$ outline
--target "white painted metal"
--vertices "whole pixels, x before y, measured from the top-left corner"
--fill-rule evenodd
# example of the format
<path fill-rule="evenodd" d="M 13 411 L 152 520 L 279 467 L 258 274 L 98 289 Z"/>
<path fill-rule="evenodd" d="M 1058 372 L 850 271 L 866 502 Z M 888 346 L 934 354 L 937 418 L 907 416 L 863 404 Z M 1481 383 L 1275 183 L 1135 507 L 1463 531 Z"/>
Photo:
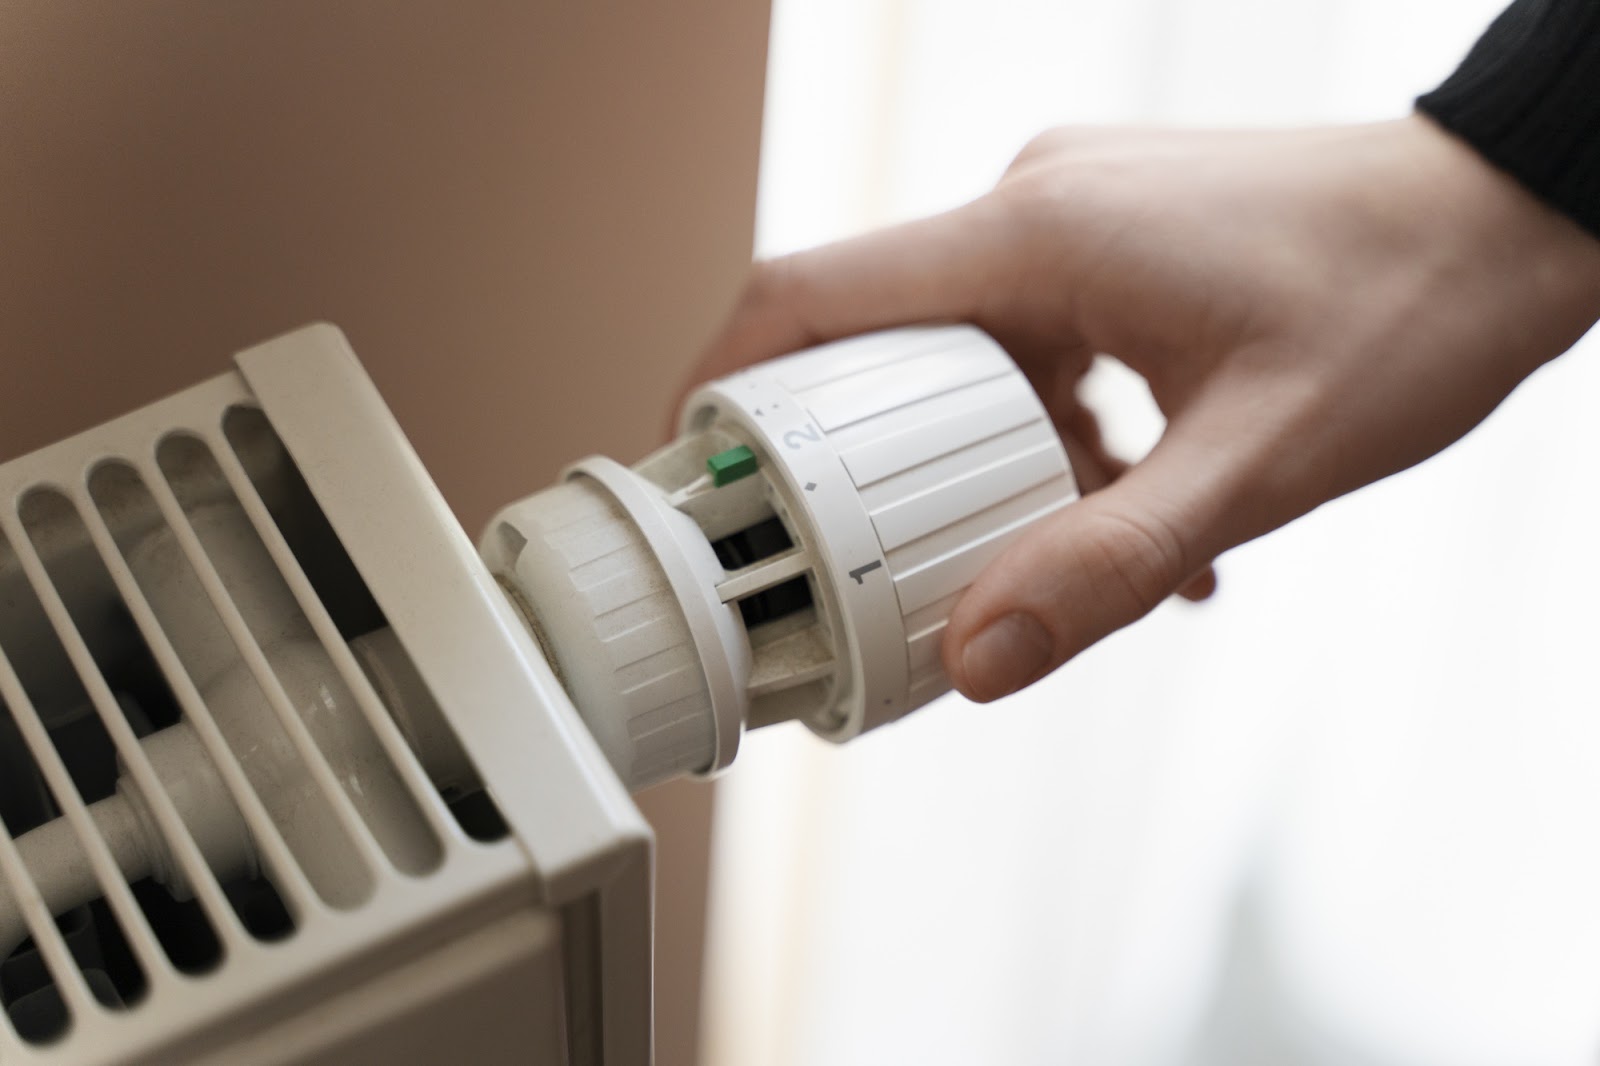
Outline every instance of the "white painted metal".
<path fill-rule="evenodd" d="M 0 618 L 0 697 L 66 818 L 15 842 L 0 832 L 0 923 L 20 914 L 72 1017 L 68 1031 L 51 1045 L 26 1044 L 0 1020 L 0 1059 L 12 1064 L 362 1061 L 409 1029 L 454 1031 L 467 1061 L 649 1061 L 649 832 L 336 331 L 316 326 L 241 354 L 236 372 L 0 468 L 0 528 L 9 544 L 0 572 L 8 602 L 31 595 L 44 610 L 15 624 Z M 455 735 L 477 781 L 488 787 L 510 831 L 500 841 L 474 841 L 459 828 L 288 548 L 223 430 L 232 409 L 263 409 Z M 97 634 L 79 631 L 83 591 L 52 579 L 51 558 L 89 551 L 110 576 L 102 595 L 120 602 L 183 711 L 183 722 L 139 741 L 89 653 Z M 103 1007 L 90 992 L 41 896 L 61 875 L 107 900 L 148 983 L 142 1001 L 128 1010 Z M 30 696 L 68 682 L 86 690 L 124 766 L 125 797 L 88 805 L 77 794 Z M 220 963 L 199 977 L 177 973 L 128 890 L 147 867 L 199 901 L 221 947 Z M 286 943 L 262 944 L 241 927 L 220 885 L 255 862 L 279 892 L 297 928 Z M 158 455 L 178 434 L 214 458 L 238 504 L 225 518 L 183 503 Z M 34 542 L 17 504 L 38 492 L 59 493 L 87 531 L 82 543 Z M 144 487 L 158 540 L 128 532 L 128 509 L 105 504 L 90 488 L 108 468 Z M 304 828 L 272 812 L 294 794 L 334 814 L 328 839 L 349 841 L 317 856 L 291 838 Z M 267 728 L 293 779 L 270 783 L 255 769 L 249 728 Z M 514 1043 L 458 1025 L 460 1018 L 542 1019 Z M 403 1019 L 381 1010 L 374 990 L 403 987 L 410 999 Z M 329 891 L 316 862 L 355 879 L 353 892 Z M 237 566 L 272 575 L 267 584 L 240 583 Z M 373 805 L 403 812 L 400 837 Z M 474 974 L 518 974 L 515 985 Z M 459 988 L 426 977 L 451 973 Z"/>

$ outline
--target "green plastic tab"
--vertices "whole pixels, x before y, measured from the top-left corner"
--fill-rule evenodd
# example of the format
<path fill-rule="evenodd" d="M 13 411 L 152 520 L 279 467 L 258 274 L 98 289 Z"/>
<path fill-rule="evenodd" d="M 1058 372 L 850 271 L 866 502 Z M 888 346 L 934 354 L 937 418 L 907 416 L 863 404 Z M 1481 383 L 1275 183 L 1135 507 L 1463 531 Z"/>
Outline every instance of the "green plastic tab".
<path fill-rule="evenodd" d="M 741 479 L 755 473 L 757 469 L 757 456 L 748 446 L 739 445 L 710 457 L 707 461 L 707 468 L 713 480 L 714 486 L 720 487 Z"/>

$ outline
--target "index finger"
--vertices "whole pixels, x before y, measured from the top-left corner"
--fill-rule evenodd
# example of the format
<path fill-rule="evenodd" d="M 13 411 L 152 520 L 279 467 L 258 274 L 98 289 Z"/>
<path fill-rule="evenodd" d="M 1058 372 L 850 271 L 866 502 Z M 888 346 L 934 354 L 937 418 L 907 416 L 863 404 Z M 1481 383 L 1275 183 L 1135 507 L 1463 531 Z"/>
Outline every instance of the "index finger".
<path fill-rule="evenodd" d="M 1012 224 L 1005 206 L 997 197 L 986 196 L 950 211 L 756 264 L 728 320 L 691 374 L 690 385 L 727 374 L 744 366 L 804 348 L 875 329 L 926 322 L 978 320 L 997 292 L 1003 292 L 1016 269 Z"/>

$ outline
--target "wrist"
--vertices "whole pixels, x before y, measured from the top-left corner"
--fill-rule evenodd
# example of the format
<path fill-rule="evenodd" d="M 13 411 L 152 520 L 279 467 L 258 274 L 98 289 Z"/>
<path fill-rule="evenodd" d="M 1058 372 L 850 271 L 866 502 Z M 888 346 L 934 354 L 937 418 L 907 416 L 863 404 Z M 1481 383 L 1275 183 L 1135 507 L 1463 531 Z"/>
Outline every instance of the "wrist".
<path fill-rule="evenodd" d="M 1398 210 L 1414 212 L 1412 223 L 1399 223 L 1424 256 L 1427 272 L 1446 313 L 1499 308 L 1518 337 L 1505 337 L 1507 354 L 1518 361 L 1523 375 L 1568 349 L 1600 316 L 1600 240 L 1539 197 L 1468 144 L 1424 114 L 1417 113 L 1391 124 L 1404 145 L 1407 194 L 1394 200 Z"/>

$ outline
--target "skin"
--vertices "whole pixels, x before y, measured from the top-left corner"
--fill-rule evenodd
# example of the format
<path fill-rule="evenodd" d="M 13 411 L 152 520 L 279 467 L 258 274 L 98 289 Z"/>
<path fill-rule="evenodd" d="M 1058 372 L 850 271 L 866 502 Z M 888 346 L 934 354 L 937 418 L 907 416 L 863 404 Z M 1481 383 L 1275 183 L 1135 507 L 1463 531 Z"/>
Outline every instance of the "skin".
<path fill-rule="evenodd" d="M 1177 592 L 1199 600 L 1216 588 L 1212 563 L 1222 552 L 1438 452 L 1472 429 L 1532 371 L 1566 351 L 1600 315 L 1600 243 L 1422 115 L 1379 124 L 1276 133 L 1057 129 L 1030 142 L 992 192 L 951 212 L 757 265 L 734 311 L 693 375 L 696 382 L 802 347 L 877 328 L 928 321 L 969 321 L 989 331 L 1017 360 L 1051 411 L 1087 495 L 1031 530 L 985 571 L 958 603 L 944 637 L 943 662 L 956 687 L 970 699 L 990 701 L 1031 683 Z M 1155 448 L 1131 466 L 1106 452 L 1095 416 L 1077 396 L 1094 354 L 1109 353 L 1143 376 L 1168 422 Z"/>

